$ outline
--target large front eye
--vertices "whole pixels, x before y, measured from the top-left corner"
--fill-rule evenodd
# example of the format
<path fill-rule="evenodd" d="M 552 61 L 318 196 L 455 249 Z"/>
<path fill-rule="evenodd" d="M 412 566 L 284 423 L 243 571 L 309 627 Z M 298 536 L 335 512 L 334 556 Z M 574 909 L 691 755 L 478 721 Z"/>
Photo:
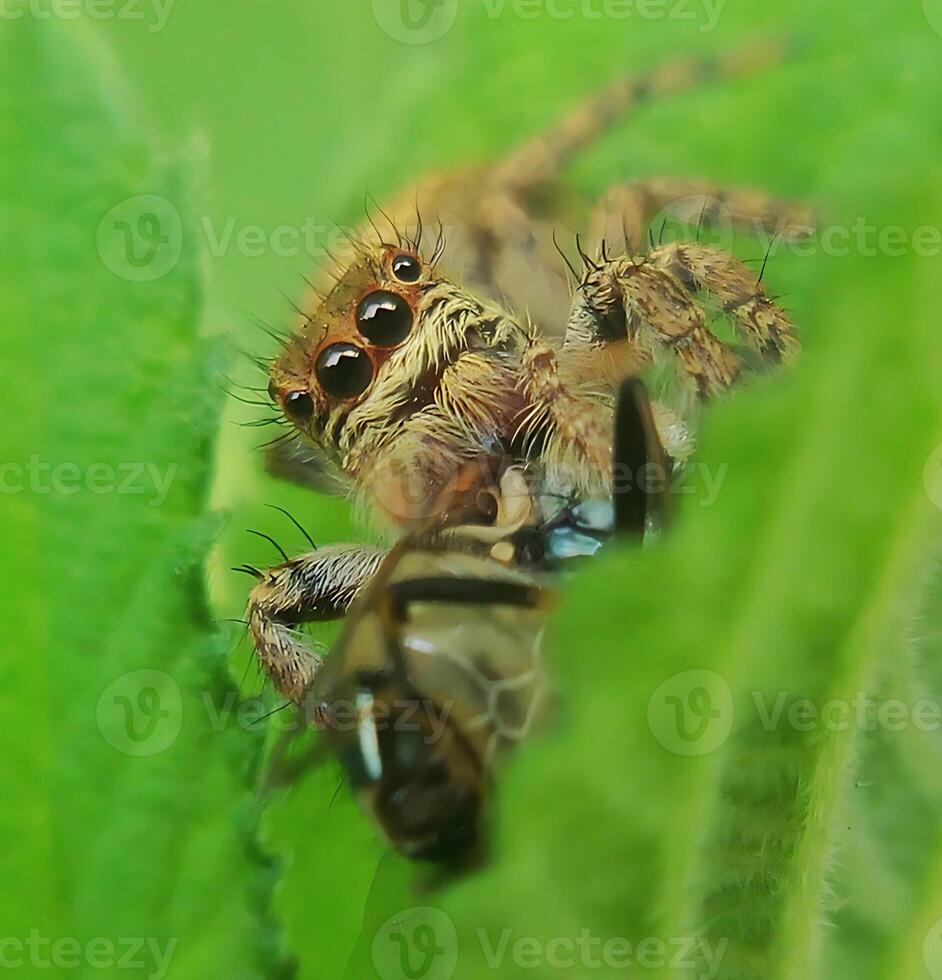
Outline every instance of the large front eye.
<path fill-rule="evenodd" d="M 408 335 L 412 327 L 413 317 L 411 307 L 402 297 L 387 291 L 376 291 L 365 297 L 358 307 L 356 318 L 358 329 L 362 336 L 375 345 L 389 347 L 401 343 Z"/>
<path fill-rule="evenodd" d="M 354 398 L 366 390 L 372 380 L 373 371 L 370 359 L 363 350 L 353 345 L 340 343 L 325 348 L 318 357 L 315 368 L 316 377 L 323 390 L 330 396 L 341 399 Z"/>

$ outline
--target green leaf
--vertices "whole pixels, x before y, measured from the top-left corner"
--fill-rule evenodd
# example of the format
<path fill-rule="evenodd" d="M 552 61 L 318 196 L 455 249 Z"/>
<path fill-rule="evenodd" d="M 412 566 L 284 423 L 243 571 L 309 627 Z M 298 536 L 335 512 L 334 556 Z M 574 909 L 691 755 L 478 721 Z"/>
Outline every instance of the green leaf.
<path fill-rule="evenodd" d="M 354 906 L 365 913 L 346 976 L 402 976 L 404 949 L 417 970 L 425 947 L 446 976 L 454 953 L 456 977 L 558 975 L 550 957 L 574 958 L 570 976 L 622 975 L 620 943 L 629 942 L 636 975 L 784 979 L 927 975 L 922 945 L 939 914 L 938 796 L 926 772 L 940 747 L 940 733 L 834 726 L 822 721 L 868 697 L 885 706 L 895 689 L 907 710 L 918 702 L 912 635 L 922 610 L 933 602 L 928 573 L 942 543 L 937 496 L 930 494 L 926 464 L 942 441 L 942 355 L 935 321 L 941 297 L 934 253 L 914 247 L 916 229 L 939 225 L 940 191 L 931 174 L 940 139 L 918 124 L 928 94 L 942 96 L 934 67 L 939 48 L 922 23 L 888 11 L 879 30 L 865 17 L 794 4 L 815 43 L 798 63 L 742 89 L 699 93 L 698 104 L 719 106 L 714 130 L 694 129 L 695 114 L 670 105 L 630 124 L 631 139 L 610 139 L 613 155 L 637 151 L 664 120 L 663 146 L 697 144 L 716 169 L 764 183 L 748 160 L 781 142 L 786 119 L 795 145 L 770 176 L 822 203 L 824 235 L 806 255 L 783 248 L 770 264 L 766 280 L 786 298 L 803 330 L 806 354 L 796 374 L 754 385 L 706 414 L 695 471 L 673 532 L 650 550 L 607 554 L 574 583 L 552 629 L 562 717 L 556 732 L 521 752 L 500 783 L 495 859 L 484 872 L 430 892 L 424 875 L 390 855 L 379 863 L 367 897 L 358 903 L 372 858 L 350 805 L 327 826 L 318 815 L 335 783 L 323 774 L 277 804 L 275 846 L 301 863 L 286 878 L 277 903 L 306 977 L 333 976 L 337 944 L 348 942 Z M 343 906 L 316 923 L 301 911 L 311 872 L 322 863 L 345 874 Z M 432 928 L 433 945 L 381 942 L 391 922 L 418 906 L 434 908 L 412 918 Z M 908 236 L 902 255 L 879 243 L 880 231 L 894 228 Z M 907 73 L 894 72 L 887 51 L 906 52 Z M 866 787 L 890 769 L 894 778 L 876 794 Z M 688 743 L 701 721 L 708 722 L 696 753 Z M 596 191 L 617 176 L 608 158 Z M 322 822 L 299 830 L 302 813 Z M 891 148 L 906 156 L 904 179 Z M 818 719 L 809 730 L 803 712 L 814 709 Z"/>
<path fill-rule="evenodd" d="M 107 25 L 171 128 L 196 115 L 211 131 L 214 149 L 213 230 L 319 221 L 359 219 L 365 186 L 378 196 L 412 185 L 436 167 L 498 155 L 610 77 L 690 53 L 729 50 L 757 36 L 794 36 L 806 43 L 796 62 L 744 83 L 718 85 L 642 109 L 575 164 L 567 179 L 589 198 L 634 177 L 681 173 L 803 198 L 821 207 L 822 236 L 810 250 L 775 249 L 765 276 L 803 328 L 806 355 L 795 376 L 756 386 L 706 413 L 696 475 L 673 533 L 650 552 L 608 554 L 575 585 L 553 625 L 553 652 L 560 688 L 560 723 L 554 733 L 521 753 L 499 785 L 496 860 L 479 876 L 430 893 L 424 876 L 385 851 L 339 785 L 336 767 L 321 765 L 269 799 L 262 838 L 282 866 L 274 902 L 283 944 L 305 978 L 401 976 L 404 953 L 416 973 L 427 954 L 443 976 L 456 957 L 456 976 L 625 975 L 598 962 L 606 940 L 647 941 L 629 975 L 902 980 L 942 975 L 938 922 L 942 906 L 938 731 L 805 728 L 802 711 L 866 697 L 913 706 L 925 695 L 939 702 L 938 587 L 926 567 L 938 550 L 939 469 L 922 471 L 942 438 L 938 320 L 939 133 L 930 121 L 940 101 L 938 3 L 849 4 L 836 0 L 717 5 L 716 29 L 704 30 L 704 4 L 634 4 L 625 20 L 592 16 L 603 4 L 573 4 L 573 17 L 550 17 L 550 5 L 462 3 L 452 32 L 435 43 L 407 46 L 384 34 L 371 4 L 280 4 L 258 13 L 209 0 L 176 6 L 171 26 L 157 38 L 116 20 Z M 323 542 L 352 536 L 346 505 L 271 483 L 251 455 L 258 431 L 222 429 L 215 497 L 236 511 L 220 568 L 266 557 L 242 532 L 257 525 L 297 549 L 303 542 L 261 504 L 281 502 Z M 216 302 L 235 325 L 254 312 L 281 328 L 292 316 L 271 286 L 290 292 L 308 257 L 230 248 L 216 259 Z M 411 918 L 430 927 L 411 948 L 393 940 L 388 922 L 417 906 L 438 908 Z M 240 615 L 247 583 L 220 571 L 212 583 L 224 615 Z M 685 705 L 688 739 L 704 720 L 710 753 L 680 757 L 660 742 L 690 748 L 675 726 Z M 717 960 L 684 969 L 684 939 L 706 937 Z M 571 970 L 552 970 L 545 954 L 579 956 Z M 739 240 L 740 253 L 760 267 L 763 245 Z M 207 54 L 206 37 L 218 38 L 229 73 Z M 878 240 L 887 231 L 904 233 L 903 255 Z M 711 672 L 693 685 L 670 680 L 691 669 Z M 249 651 L 242 645 L 232 669 L 241 678 Z M 258 352 L 259 336 L 247 333 L 244 346 Z"/>
<path fill-rule="evenodd" d="M 97 976 L 124 961 L 155 976 L 261 976 L 266 873 L 251 843 L 255 817 L 245 783 L 258 741 L 218 714 L 230 689 L 224 657 L 207 616 L 202 563 L 218 528 L 204 513 L 219 404 L 207 377 L 211 352 L 199 335 L 201 307 L 200 254 L 193 231 L 193 165 L 158 157 L 106 54 L 72 23 L 25 18 L 0 25 L 0 234 L 5 259 L 0 274 L 0 361 L 6 369 L 0 397 L 4 429 L 0 615 L 6 627 L 5 651 L 0 663 L 5 781 L 0 817 L 3 857 L 5 956 L 38 969 L 49 961 L 74 975 Z"/>

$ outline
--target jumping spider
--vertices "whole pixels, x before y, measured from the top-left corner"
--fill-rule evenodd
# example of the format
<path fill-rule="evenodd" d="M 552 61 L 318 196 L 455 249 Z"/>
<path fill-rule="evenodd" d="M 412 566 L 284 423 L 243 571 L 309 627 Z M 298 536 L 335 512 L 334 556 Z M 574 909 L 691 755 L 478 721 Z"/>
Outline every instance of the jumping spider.
<path fill-rule="evenodd" d="M 568 195 L 558 176 L 564 163 L 623 113 L 649 97 L 747 73 L 779 56 L 778 50 L 764 47 L 733 57 L 660 69 L 643 78 L 618 82 L 540 137 L 493 165 L 461 170 L 428 182 L 413 212 L 415 234 L 406 235 L 401 206 L 392 206 L 387 235 L 372 221 L 352 238 L 354 257 L 325 296 L 313 293 L 300 326 L 270 369 L 270 396 L 295 431 L 270 454 L 271 469 L 301 482 L 319 483 L 329 462 L 363 509 L 401 536 L 433 524 L 482 542 L 495 560 L 525 568 L 552 565 L 557 532 L 568 545 L 589 539 L 585 554 L 610 530 L 595 505 L 612 501 L 613 398 L 623 379 L 665 367 L 677 385 L 659 392 L 652 410 L 661 442 L 675 465 L 692 452 L 691 419 L 697 404 L 727 390 L 743 372 L 747 357 L 774 366 L 791 360 L 799 349 L 794 326 L 746 265 L 725 250 L 696 241 L 643 246 L 650 217 L 673 199 L 695 197 L 705 220 L 723 208 L 735 224 L 795 236 L 811 230 L 807 210 L 754 192 L 724 192 L 702 181 L 666 179 L 624 185 L 606 193 L 589 224 L 598 247 L 594 258 L 586 254 L 571 297 L 566 278 L 553 274 L 544 250 L 546 230 L 564 221 Z M 301 623 L 341 617 L 382 565 L 386 549 L 350 544 L 329 546 L 286 562 L 264 573 L 249 597 L 247 619 L 260 660 L 280 694 L 300 704 L 323 662 L 294 632 Z M 737 347 L 712 333 L 707 309 L 725 315 L 740 339 Z M 420 213 L 440 230 L 432 248 L 424 247 Z"/>

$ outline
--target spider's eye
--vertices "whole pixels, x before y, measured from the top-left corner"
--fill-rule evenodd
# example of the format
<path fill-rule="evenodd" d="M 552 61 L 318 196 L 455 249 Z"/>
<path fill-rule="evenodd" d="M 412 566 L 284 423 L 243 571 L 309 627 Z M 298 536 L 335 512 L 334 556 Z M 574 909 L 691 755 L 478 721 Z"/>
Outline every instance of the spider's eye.
<path fill-rule="evenodd" d="M 401 343 L 408 335 L 412 327 L 413 315 L 410 306 L 402 297 L 387 291 L 376 291 L 366 296 L 360 303 L 356 316 L 357 327 L 362 336 L 375 345 L 389 347 Z"/>
<path fill-rule="evenodd" d="M 417 258 L 407 254 L 401 254 L 394 259 L 391 266 L 393 274 L 400 282 L 407 283 L 414 283 L 420 278 L 422 271 L 421 264 Z"/>
<path fill-rule="evenodd" d="M 305 422 L 309 421 L 313 414 L 314 408 L 312 399 L 307 393 L 296 391 L 288 394 L 285 398 L 285 412 L 294 419 L 301 422 Z"/>
<path fill-rule="evenodd" d="M 372 380 L 373 372 L 371 361 L 367 354 L 360 348 L 350 344 L 338 343 L 325 348 L 318 357 L 315 368 L 316 377 L 323 390 L 330 396 L 341 399 L 355 398 L 367 389 Z"/>

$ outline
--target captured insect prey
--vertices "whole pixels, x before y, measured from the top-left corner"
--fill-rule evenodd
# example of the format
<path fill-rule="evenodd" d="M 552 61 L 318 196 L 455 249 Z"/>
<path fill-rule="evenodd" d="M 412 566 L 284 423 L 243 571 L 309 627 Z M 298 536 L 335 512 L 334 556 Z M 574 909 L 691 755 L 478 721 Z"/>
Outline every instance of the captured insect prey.
<path fill-rule="evenodd" d="M 510 567 L 482 552 L 475 539 L 418 532 L 402 540 L 381 563 L 370 584 L 352 606 L 335 647 L 300 698 L 308 718 L 325 732 L 343 767 L 348 784 L 394 847 L 408 857 L 464 867 L 486 855 L 487 803 L 494 790 L 493 774 L 502 754 L 549 720 L 551 682 L 543 664 L 542 639 L 555 588 L 546 577 Z M 640 450 L 649 466 L 665 465 L 641 382 L 627 382 L 619 396 L 616 464 L 634 462 Z M 639 539 L 647 523 L 664 520 L 664 495 L 636 486 L 617 502 L 618 532 Z"/>
<path fill-rule="evenodd" d="M 549 708 L 548 681 L 542 663 L 541 641 L 550 595 L 536 580 L 489 558 L 433 546 L 411 545 L 405 542 L 390 555 L 386 566 L 348 616 L 341 636 L 310 692 L 313 709 L 344 769 L 345 780 L 394 848 L 410 858 L 457 864 L 471 863 L 483 853 L 486 809 L 496 757 L 543 723 Z"/>

